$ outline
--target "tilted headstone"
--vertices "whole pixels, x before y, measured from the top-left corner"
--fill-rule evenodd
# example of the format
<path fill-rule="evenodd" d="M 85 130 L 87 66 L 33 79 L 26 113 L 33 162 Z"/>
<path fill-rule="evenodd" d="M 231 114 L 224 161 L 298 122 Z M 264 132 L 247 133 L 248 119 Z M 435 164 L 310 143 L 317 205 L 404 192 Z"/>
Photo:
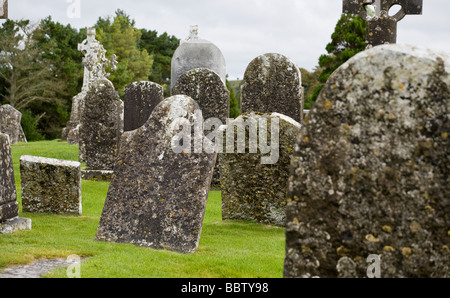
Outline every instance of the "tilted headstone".
<path fill-rule="evenodd" d="M 422 14 L 423 0 L 343 0 L 343 12 L 348 13 L 357 14 L 367 21 L 366 36 L 366 43 L 368 48 L 379 45 L 386 44 L 395 44 L 397 39 L 397 23 L 403 19 L 407 15 L 418 15 Z M 401 9 L 394 15 L 389 15 L 389 11 L 394 4 L 400 5 Z M 367 11 L 366 6 L 371 4 L 375 9 L 375 15 L 371 16 Z"/>
<path fill-rule="evenodd" d="M 24 212 L 45 213 L 70 214 L 82 214 L 81 174 L 81 166 L 79 162 L 24 155 L 20 159 L 20 164 L 22 207 Z"/>
<path fill-rule="evenodd" d="M 155 107 L 164 100 L 164 91 L 162 86 L 153 82 L 143 81 L 138 82 L 134 82 L 125 87 L 124 108 L 124 131 L 131 131 L 136 129 L 145 124 Z"/>
<path fill-rule="evenodd" d="M 4 133 L 9 135 L 11 144 L 16 144 L 20 142 L 27 142 L 25 135 L 22 128 L 21 123 L 22 113 L 21 113 L 9 104 L 0 106 L 0 132 Z"/>
<path fill-rule="evenodd" d="M 283 55 L 274 53 L 269 53 L 260 56 L 251 61 L 246 70 L 242 84 L 241 95 L 241 109 L 242 113 L 253 112 L 268 113 L 272 113 L 276 112 L 287 116 L 300 123 L 303 121 L 303 88 L 301 82 L 301 74 L 299 68 L 290 59 Z"/>
<path fill-rule="evenodd" d="M 336 70 L 324 87 L 309 115 L 308 122 L 299 136 L 292 163 L 292 174 L 289 180 L 289 202 L 287 210 L 285 277 L 367 277 L 367 272 L 377 259 L 382 278 L 401 277 L 450 277 L 449 231 L 450 213 L 450 153 L 450 56 L 406 45 L 382 45 L 360 53 Z"/>
<path fill-rule="evenodd" d="M 67 123 L 67 127 L 63 129 L 61 138 L 71 144 L 79 144 L 79 135 L 80 121 L 83 111 L 85 98 L 91 84 L 95 81 L 101 79 L 106 79 L 110 74 L 106 72 L 106 67 L 111 66 L 112 71 L 116 70 L 117 61 L 115 55 L 113 55 L 111 60 L 106 59 L 106 51 L 102 45 L 95 38 L 96 32 L 95 28 L 87 28 L 87 38 L 82 43 L 78 44 L 78 50 L 84 54 L 83 62 L 84 70 L 84 77 L 82 91 L 74 97 L 73 96 L 70 122 Z"/>
<path fill-rule="evenodd" d="M 19 206 L 17 200 L 12 155 L 11 156 L 10 137 L 6 134 L 0 133 L 0 234 L 9 234 L 18 230 L 31 229 L 31 220 L 29 219 L 19 218 Z"/>
<path fill-rule="evenodd" d="M 172 91 L 173 95 L 181 94 L 189 96 L 199 104 L 204 119 L 218 118 L 223 123 L 225 123 L 229 117 L 230 103 L 230 94 L 225 84 L 217 73 L 211 70 L 204 68 L 196 68 L 186 72 L 179 78 Z M 220 186 L 220 177 L 218 163 L 217 163 L 214 169 L 213 179 L 211 187 L 217 190 Z M 214 129 L 212 128 L 205 131 L 206 136 Z"/>
<path fill-rule="evenodd" d="M 120 139 L 123 132 L 123 117 L 124 105 L 113 85 L 108 79 L 101 79 L 92 83 L 85 99 L 85 107 L 81 116 L 79 152 L 80 156 L 79 158 L 80 162 L 86 162 L 86 169 L 99 170 L 113 170 L 115 160 Z"/>
<path fill-rule="evenodd" d="M 172 90 L 179 78 L 186 72 L 195 68 L 206 68 L 216 72 L 225 84 L 226 80 L 226 64 L 224 56 L 218 47 L 209 41 L 199 38 L 198 33 L 198 28 L 194 26 L 191 29 L 190 37 L 186 40 L 181 42 L 180 46 L 178 47 L 173 56 L 171 64 L 171 90 Z"/>
<path fill-rule="evenodd" d="M 195 114 L 199 107 L 195 101 L 183 94 L 168 98 L 156 107 L 146 124 L 136 130 L 124 133 L 110 186 L 97 232 L 96 240 L 126 243 L 158 249 L 165 249 L 184 253 L 193 252 L 198 247 L 212 173 L 217 154 L 195 153 L 188 142 L 183 142 L 184 151 L 173 150 L 173 144 L 182 142 L 173 142 L 180 136 L 179 125 L 183 124 L 184 135 L 190 139 L 193 130 L 190 124 L 197 119 Z M 201 135 L 198 140 L 203 141 Z"/>
<path fill-rule="evenodd" d="M 222 219 L 248 220 L 266 224 L 285 226 L 287 195 L 287 185 L 290 172 L 290 163 L 294 145 L 301 127 L 299 123 L 291 118 L 277 113 L 265 114 L 250 113 L 239 116 L 236 120 L 221 128 L 224 132 L 224 139 L 228 147 L 234 135 L 234 150 L 232 146 L 219 155 L 221 180 L 222 200 Z M 240 130 L 245 133 L 245 138 L 239 135 Z M 231 132 L 229 137 L 225 136 Z M 264 156 L 268 161 L 263 160 Z"/>

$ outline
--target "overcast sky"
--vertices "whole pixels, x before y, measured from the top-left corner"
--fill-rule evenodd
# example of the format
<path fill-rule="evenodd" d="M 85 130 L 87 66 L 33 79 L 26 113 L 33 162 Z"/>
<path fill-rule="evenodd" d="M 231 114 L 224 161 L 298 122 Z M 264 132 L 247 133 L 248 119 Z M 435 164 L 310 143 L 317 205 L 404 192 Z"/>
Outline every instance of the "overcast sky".
<path fill-rule="evenodd" d="M 292 59 L 298 66 L 311 70 L 317 65 L 319 56 L 325 53 L 325 46 L 329 41 L 342 11 L 342 0 L 127 0 L 9 0 L 9 18 L 15 20 L 24 18 L 37 21 L 50 15 L 56 21 L 78 28 L 93 26 L 99 17 L 113 16 L 117 9 L 125 10 L 136 22 L 136 27 L 151 30 L 156 30 L 160 33 L 166 32 L 181 39 L 188 37 L 190 25 L 198 25 L 200 37 L 209 40 L 218 46 L 224 54 L 230 79 L 242 78 L 248 63 L 261 54 L 272 52 L 283 54 Z M 450 0 L 424 0 L 423 16 L 407 16 L 398 24 L 398 43 L 405 43 L 432 48 L 450 53 Z"/>

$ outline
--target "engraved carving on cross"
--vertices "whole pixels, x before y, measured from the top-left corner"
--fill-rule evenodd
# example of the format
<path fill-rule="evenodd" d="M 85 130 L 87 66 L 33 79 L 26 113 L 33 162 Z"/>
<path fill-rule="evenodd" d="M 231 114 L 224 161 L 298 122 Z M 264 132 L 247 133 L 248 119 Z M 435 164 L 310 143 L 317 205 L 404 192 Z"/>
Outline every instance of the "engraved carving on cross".
<path fill-rule="evenodd" d="M 397 23 L 407 15 L 418 15 L 422 14 L 422 10 L 423 0 L 343 0 L 343 12 L 348 13 L 357 14 L 367 21 L 366 43 L 368 48 L 383 44 L 395 44 L 397 39 Z M 393 5 L 400 5 L 401 9 L 393 16 L 389 16 L 389 11 Z M 366 9 L 366 5 L 373 5 L 375 9 L 375 15 L 373 16 L 369 15 Z"/>
<path fill-rule="evenodd" d="M 105 72 L 105 68 L 109 65 L 111 65 L 113 71 L 115 71 L 117 67 L 116 55 L 112 55 L 111 61 L 107 60 L 105 57 L 106 52 L 102 45 L 95 38 L 96 32 L 95 28 L 88 28 L 87 33 L 87 39 L 80 44 L 78 44 L 78 50 L 82 52 L 86 56 L 83 58 L 84 72 L 84 79 L 83 84 L 82 91 L 87 91 L 92 81 L 98 79 L 107 77 L 111 74 Z"/>
<path fill-rule="evenodd" d="M 8 17 L 8 0 L 0 0 L 0 19 L 7 19 Z"/>

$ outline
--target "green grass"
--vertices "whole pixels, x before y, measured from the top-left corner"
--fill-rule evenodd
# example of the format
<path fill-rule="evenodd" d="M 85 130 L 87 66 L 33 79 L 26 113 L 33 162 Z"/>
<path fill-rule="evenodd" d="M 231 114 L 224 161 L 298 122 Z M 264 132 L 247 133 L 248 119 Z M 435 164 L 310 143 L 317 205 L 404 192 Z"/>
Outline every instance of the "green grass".
<path fill-rule="evenodd" d="M 284 255 L 284 228 L 241 221 L 221 221 L 221 192 L 214 191 L 210 192 L 199 246 L 194 254 L 183 254 L 167 251 L 161 251 L 132 245 L 93 241 L 96 232 L 109 184 L 105 182 L 82 181 L 82 194 L 83 216 L 27 213 L 20 212 L 20 217 L 32 218 L 32 231 L 18 231 L 11 235 L 0 235 L 0 268 L 29 263 L 41 259 L 65 258 L 73 254 L 88 258 L 81 264 L 81 275 L 85 278 L 276 278 L 282 278 Z M 30 155 L 78 161 L 78 147 L 55 141 L 47 141 L 15 145 L 12 149 L 18 199 L 20 203 L 20 183 L 19 160 L 21 155 Z M 66 278 L 66 270 L 62 268 L 50 272 L 46 277 Z"/>

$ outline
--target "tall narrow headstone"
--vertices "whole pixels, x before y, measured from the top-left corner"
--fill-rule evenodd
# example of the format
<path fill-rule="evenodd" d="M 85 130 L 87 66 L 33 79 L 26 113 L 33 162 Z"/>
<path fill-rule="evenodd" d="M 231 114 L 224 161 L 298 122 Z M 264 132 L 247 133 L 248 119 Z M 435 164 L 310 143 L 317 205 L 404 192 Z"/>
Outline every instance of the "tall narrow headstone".
<path fill-rule="evenodd" d="M 246 70 L 242 84 L 241 95 L 241 109 L 242 113 L 252 112 L 267 113 L 279 113 L 287 116 L 302 124 L 303 112 L 303 88 L 301 82 L 301 74 L 299 68 L 290 59 L 283 55 L 274 53 L 269 53 L 260 56 L 251 61 Z"/>
<path fill-rule="evenodd" d="M 406 45 L 382 45 L 360 53 L 341 66 L 327 82 L 308 116 L 308 122 L 302 130 L 295 148 L 289 185 L 289 202 L 287 210 L 285 277 L 343 277 L 350 276 L 365 278 L 373 262 L 377 259 L 382 278 L 403 277 L 450 277 L 449 231 L 450 213 L 450 136 L 450 56 Z"/>
<path fill-rule="evenodd" d="M 85 106 L 81 116 L 79 160 L 86 163 L 86 169 L 93 170 L 113 170 L 114 164 L 118 149 L 118 145 L 123 131 L 123 112 L 124 108 L 123 103 L 113 85 L 108 79 L 101 79 L 92 83 L 85 99 Z"/>
<path fill-rule="evenodd" d="M 19 206 L 17 200 L 13 164 L 9 136 L 6 134 L 0 133 L 0 234 L 9 234 L 21 229 L 31 229 L 31 220 L 29 219 L 19 218 Z"/>
<path fill-rule="evenodd" d="M 296 139 L 300 131 L 301 125 L 290 117 L 276 113 L 264 114 L 248 113 L 240 116 L 220 129 L 224 131 L 224 138 L 227 148 L 234 137 L 234 150 L 225 149 L 223 153 L 219 154 L 222 198 L 222 219 L 243 220 L 248 220 L 261 223 L 284 226 L 286 217 L 287 191 L 287 185 L 290 172 L 290 163 Z M 245 137 L 239 136 L 239 131 L 245 132 Z M 265 157 L 269 162 L 265 161 Z"/>
<path fill-rule="evenodd" d="M 386 44 L 395 44 L 397 39 L 397 23 L 403 19 L 407 15 L 418 15 L 422 14 L 423 0 L 343 0 L 343 12 L 348 13 L 357 14 L 367 21 L 366 43 L 368 48 L 379 45 Z M 398 12 L 392 15 L 388 14 L 393 5 L 398 5 L 402 8 Z M 368 5 L 373 5 L 375 9 L 373 16 L 369 14 L 366 7 Z"/>
<path fill-rule="evenodd" d="M 136 130 L 124 133 L 120 146 L 120 151 L 116 161 L 114 172 L 96 235 L 96 240 L 126 243 L 158 249 L 165 249 L 185 253 L 193 252 L 198 247 L 212 173 L 217 154 L 198 153 L 192 148 L 197 141 L 203 142 L 203 136 L 192 137 L 193 124 L 198 118 L 199 106 L 195 101 L 183 94 L 168 98 L 156 107 L 146 124 Z M 176 144 L 180 145 L 184 150 L 178 150 Z M 182 135 L 183 145 L 179 139 Z"/>
<path fill-rule="evenodd" d="M 92 83 L 97 80 L 107 78 L 110 74 L 106 72 L 106 67 L 111 66 L 112 71 L 116 70 L 117 60 L 114 54 L 111 60 L 106 59 L 106 51 L 102 45 L 95 38 L 96 32 L 95 28 L 87 28 L 87 38 L 82 43 L 78 44 L 78 50 L 82 52 L 85 57 L 83 58 L 84 74 L 83 84 L 81 92 L 73 98 L 72 103 L 71 116 L 70 120 L 67 124 L 67 127 L 63 129 L 61 138 L 71 144 L 79 144 L 79 132 L 81 115 L 82 115 L 85 104 L 84 103 L 86 95 Z"/>
<path fill-rule="evenodd" d="M 171 64 L 171 90 L 172 90 L 179 78 L 186 72 L 195 68 L 206 68 L 216 72 L 225 84 L 226 80 L 226 64 L 225 59 L 220 49 L 215 45 L 209 41 L 199 38 L 198 33 L 198 27 L 192 26 L 189 38 L 181 42 L 180 46 L 178 47 L 173 56 Z"/>
<path fill-rule="evenodd" d="M 125 87 L 124 110 L 124 131 L 131 131 L 136 129 L 145 124 L 155 107 L 164 100 L 164 91 L 162 86 L 153 82 L 143 81 L 138 82 L 134 82 Z"/>
<path fill-rule="evenodd" d="M 9 135 L 11 144 L 16 144 L 20 142 L 27 142 L 26 138 L 21 125 L 22 113 L 21 113 L 9 104 L 0 106 L 0 132 L 4 133 Z"/>

